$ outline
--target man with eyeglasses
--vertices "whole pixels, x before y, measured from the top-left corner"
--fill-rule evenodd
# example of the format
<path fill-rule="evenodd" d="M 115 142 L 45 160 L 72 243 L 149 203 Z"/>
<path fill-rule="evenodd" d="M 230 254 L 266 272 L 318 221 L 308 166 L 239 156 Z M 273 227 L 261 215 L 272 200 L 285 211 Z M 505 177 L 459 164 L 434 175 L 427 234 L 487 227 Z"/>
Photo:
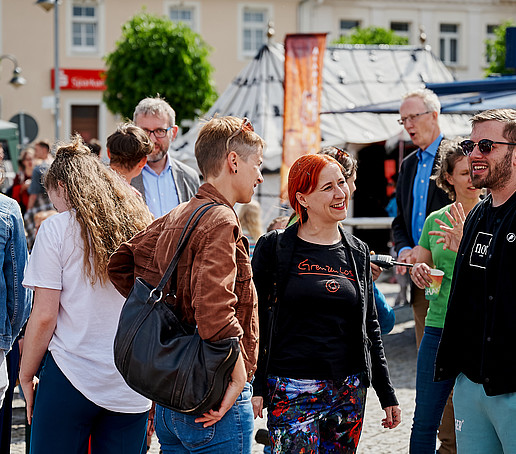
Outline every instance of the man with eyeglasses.
<path fill-rule="evenodd" d="M 462 142 L 461 146 L 468 159 L 472 183 L 477 188 L 489 188 L 490 194 L 475 206 L 466 219 L 457 256 L 445 324 L 436 361 L 435 380 L 455 379 L 454 404 L 458 453 L 516 453 L 516 362 L 514 357 L 516 349 L 516 228 L 516 109 L 498 109 L 481 112 L 473 117 L 471 139 Z M 458 219 L 451 223 L 460 231 L 463 227 Z"/>
<path fill-rule="evenodd" d="M 163 99 L 158 96 L 154 98 L 146 98 L 140 101 L 135 110 L 133 116 L 134 123 L 145 131 L 154 145 L 153 151 L 147 156 L 147 162 L 140 174 L 130 182 L 143 196 L 152 214 L 157 218 L 166 214 L 180 203 L 190 200 L 196 193 L 200 183 L 197 171 L 173 158 L 169 152 L 170 144 L 176 137 L 178 128 L 175 124 L 175 113 L 171 106 Z"/>
<path fill-rule="evenodd" d="M 413 142 L 419 148 L 405 158 L 402 162 L 397 184 L 396 197 L 398 213 L 394 220 L 392 225 L 395 248 L 398 254 L 398 261 L 404 263 L 415 263 L 416 257 L 416 250 L 414 246 L 418 245 L 425 219 L 432 212 L 437 210 L 451 202 L 445 192 L 437 187 L 434 180 L 430 179 L 436 164 L 437 150 L 443 137 L 438 122 L 440 103 L 438 97 L 427 88 L 404 94 L 400 110 L 401 117 L 398 121 L 402 124 Z M 414 314 L 416 337 L 416 341 L 418 348 L 423 335 L 428 303 L 424 296 L 424 292 L 412 284 L 411 289 L 411 302 Z M 397 272 L 405 275 L 406 267 L 398 267 Z"/>
<path fill-rule="evenodd" d="M 429 214 L 449 204 L 450 200 L 447 194 L 436 186 L 435 180 L 429 178 L 435 173 L 437 150 L 443 138 L 440 129 L 438 119 L 441 107 L 438 97 L 431 90 L 422 89 L 406 93 L 401 100 L 399 123 L 404 126 L 412 141 L 419 148 L 405 158 L 402 162 L 396 189 L 396 199 L 398 212 L 392 224 L 393 238 L 399 261 L 405 263 L 416 263 L 417 248 L 425 221 Z M 418 350 L 424 333 L 425 321 L 429 305 L 422 290 L 411 282 L 411 295 L 410 300 L 414 316 L 416 343 Z M 453 410 L 450 404 L 446 404 L 438 436 L 441 442 L 440 454 L 452 454 L 456 452 L 455 443 Z M 406 274 L 406 267 L 399 266 L 396 271 L 401 274 Z"/>

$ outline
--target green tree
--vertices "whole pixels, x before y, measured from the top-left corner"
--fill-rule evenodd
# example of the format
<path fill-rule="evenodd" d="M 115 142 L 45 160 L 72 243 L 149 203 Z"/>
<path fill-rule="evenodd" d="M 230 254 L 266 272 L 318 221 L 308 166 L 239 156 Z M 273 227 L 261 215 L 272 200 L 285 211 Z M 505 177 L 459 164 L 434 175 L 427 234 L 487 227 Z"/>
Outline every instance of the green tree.
<path fill-rule="evenodd" d="M 332 44 L 364 44 L 377 45 L 381 44 L 394 45 L 408 45 L 408 38 L 398 35 L 394 31 L 379 27 L 370 26 L 372 27 L 360 28 L 360 27 L 353 29 L 353 32 L 348 36 L 342 36 L 338 39 L 333 41 Z"/>
<path fill-rule="evenodd" d="M 149 14 L 143 11 L 135 16 L 122 26 L 122 38 L 116 44 L 115 50 L 106 56 L 106 88 L 103 98 L 108 108 L 111 112 L 120 114 L 124 117 L 131 118 L 135 107 L 142 98 L 159 94 L 171 103 L 176 113 L 178 125 L 184 119 L 192 119 L 209 109 L 216 99 L 217 95 L 212 78 L 213 68 L 209 62 L 208 57 L 211 50 L 199 35 L 182 23 L 175 23 L 165 17 Z"/>
<path fill-rule="evenodd" d="M 511 27 L 516 25 L 513 20 L 507 20 L 494 29 L 494 39 L 488 39 L 485 41 L 486 47 L 486 53 L 490 62 L 488 67 L 485 71 L 485 75 L 487 76 L 491 74 L 514 74 L 514 70 L 505 68 L 506 46 L 506 31 L 507 27 Z"/>

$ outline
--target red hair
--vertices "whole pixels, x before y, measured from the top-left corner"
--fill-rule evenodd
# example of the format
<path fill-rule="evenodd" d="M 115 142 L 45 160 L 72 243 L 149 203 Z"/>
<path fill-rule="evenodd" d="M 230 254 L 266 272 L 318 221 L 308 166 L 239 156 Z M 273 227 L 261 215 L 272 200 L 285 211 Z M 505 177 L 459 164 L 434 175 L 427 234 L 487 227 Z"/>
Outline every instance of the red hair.
<path fill-rule="evenodd" d="M 298 216 L 301 223 L 306 222 L 308 218 L 307 212 L 297 199 L 296 193 L 309 194 L 313 192 L 317 185 L 321 171 L 327 164 L 336 164 L 342 171 L 343 169 L 341 164 L 329 155 L 317 154 L 308 154 L 297 159 L 290 168 L 288 179 L 288 195 L 290 204 Z"/>

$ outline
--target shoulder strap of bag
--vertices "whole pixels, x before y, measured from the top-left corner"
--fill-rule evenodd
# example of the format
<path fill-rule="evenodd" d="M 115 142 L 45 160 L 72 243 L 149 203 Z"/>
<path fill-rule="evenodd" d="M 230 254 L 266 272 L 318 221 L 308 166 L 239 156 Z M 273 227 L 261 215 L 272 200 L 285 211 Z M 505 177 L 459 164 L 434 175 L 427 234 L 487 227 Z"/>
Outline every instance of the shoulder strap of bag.
<path fill-rule="evenodd" d="M 170 279 L 176 268 L 180 257 L 193 231 L 197 225 L 200 219 L 207 211 L 215 206 L 223 204 L 211 202 L 199 206 L 190 216 L 185 225 L 178 241 L 176 251 L 170 263 L 161 280 L 155 290 L 155 292 L 161 295 L 165 286 Z M 200 210 L 202 210 L 194 221 L 195 216 Z"/>
<path fill-rule="evenodd" d="M 264 368 L 264 376 L 268 373 L 269 362 L 270 358 L 270 353 L 272 345 L 272 340 L 275 330 L 279 302 L 278 299 L 278 281 L 279 251 L 278 245 L 280 234 L 277 229 L 273 235 L 274 252 L 272 276 L 272 290 L 268 306 L 270 313 L 268 320 L 265 343 L 265 347 L 264 351 L 265 355 Z"/>

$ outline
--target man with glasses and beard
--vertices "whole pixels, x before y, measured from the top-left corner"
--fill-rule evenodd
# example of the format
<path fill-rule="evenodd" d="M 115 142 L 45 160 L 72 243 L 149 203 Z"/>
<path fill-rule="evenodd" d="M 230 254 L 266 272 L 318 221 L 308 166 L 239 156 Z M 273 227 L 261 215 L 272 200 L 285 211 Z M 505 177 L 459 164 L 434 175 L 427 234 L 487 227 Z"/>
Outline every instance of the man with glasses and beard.
<path fill-rule="evenodd" d="M 516 109 L 496 109 L 479 113 L 473 117 L 471 139 L 461 142 L 463 152 L 467 155 L 473 185 L 477 188 L 488 188 L 491 192 L 484 200 L 475 206 L 466 219 L 456 261 L 446 320 L 436 361 L 435 380 L 455 379 L 454 402 L 458 453 L 516 453 L 516 431 L 513 426 L 516 416 L 516 362 L 513 355 L 516 350 L 516 306 L 515 302 L 516 286 L 516 175 Z M 462 231 L 462 221 L 454 219 L 450 230 Z"/>
<path fill-rule="evenodd" d="M 146 98 L 140 101 L 135 110 L 133 116 L 134 123 L 145 131 L 154 145 L 153 151 L 147 156 L 147 162 L 140 174 L 130 182 L 143 196 L 152 214 L 157 218 L 162 216 L 181 203 L 190 200 L 195 194 L 199 186 L 199 176 L 195 170 L 173 158 L 169 152 L 170 144 L 176 137 L 179 128 L 175 125 L 175 113 L 171 106 L 163 99 L 158 96 L 154 98 Z"/>

